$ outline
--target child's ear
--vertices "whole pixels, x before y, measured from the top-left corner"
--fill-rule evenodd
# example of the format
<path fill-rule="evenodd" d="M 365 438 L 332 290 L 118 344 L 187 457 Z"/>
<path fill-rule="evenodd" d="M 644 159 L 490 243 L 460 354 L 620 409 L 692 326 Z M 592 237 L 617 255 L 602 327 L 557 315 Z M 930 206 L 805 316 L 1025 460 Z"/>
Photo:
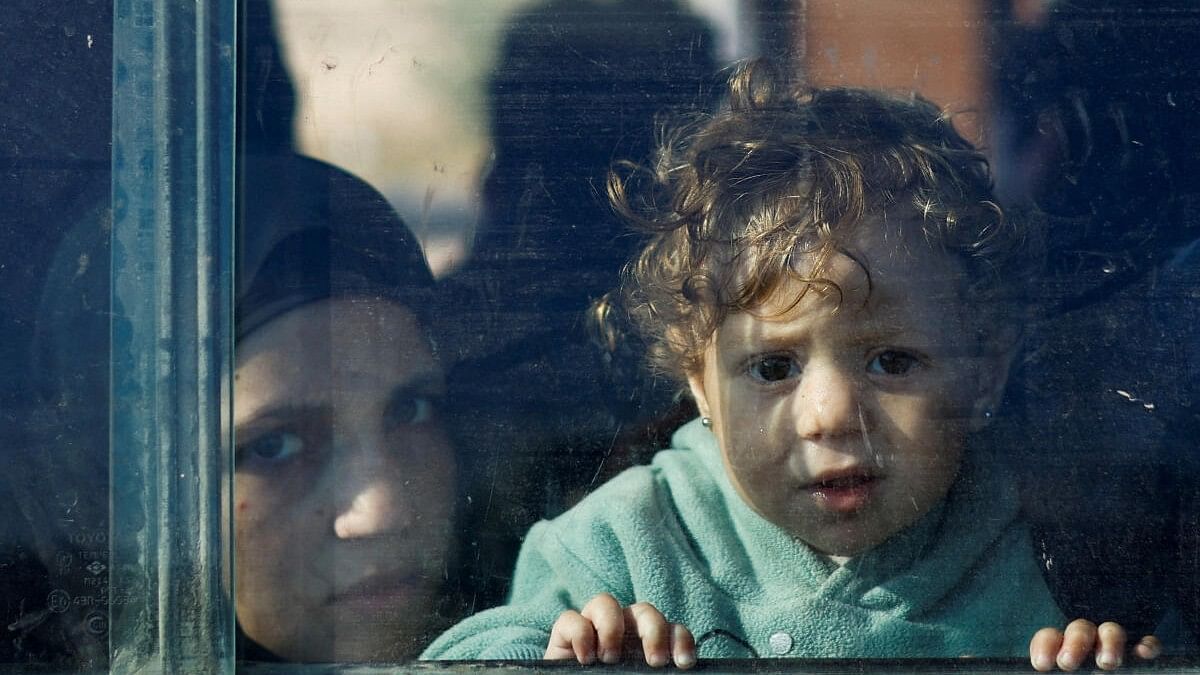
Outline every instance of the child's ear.
<path fill-rule="evenodd" d="M 1003 398 L 1012 365 L 1023 344 L 1023 338 L 1019 329 L 1004 329 L 1000 334 L 994 335 L 985 341 L 984 352 L 978 371 L 976 397 L 972 410 L 971 431 L 978 431 L 990 424 Z"/>
<path fill-rule="evenodd" d="M 688 385 L 699 412 L 702 417 L 711 417 L 711 413 L 706 396 L 702 372 L 697 372 L 688 374 Z"/>

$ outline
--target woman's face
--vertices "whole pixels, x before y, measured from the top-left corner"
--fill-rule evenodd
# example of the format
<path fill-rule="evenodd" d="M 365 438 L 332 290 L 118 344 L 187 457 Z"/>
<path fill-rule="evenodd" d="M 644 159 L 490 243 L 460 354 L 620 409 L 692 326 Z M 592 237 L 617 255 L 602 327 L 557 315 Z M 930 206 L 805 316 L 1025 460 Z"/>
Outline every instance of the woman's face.
<path fill-rule="evenodd" d="M 397 304 L 367 299 L 332 299 L 302 306 L 271 321 L 239 343 L 235 379 L 236 466 L 234 487 L 236 540 L 236 608 L 240 624 L 250 638 L 284 659 L 302 661 L 352 661 L 402 659 L 418 654 L 430 630 L 450 548 L 456 469 L 452 450 L 439 420 L 438 405 L 444 387 L 443 374 L 413 314 Z"/>

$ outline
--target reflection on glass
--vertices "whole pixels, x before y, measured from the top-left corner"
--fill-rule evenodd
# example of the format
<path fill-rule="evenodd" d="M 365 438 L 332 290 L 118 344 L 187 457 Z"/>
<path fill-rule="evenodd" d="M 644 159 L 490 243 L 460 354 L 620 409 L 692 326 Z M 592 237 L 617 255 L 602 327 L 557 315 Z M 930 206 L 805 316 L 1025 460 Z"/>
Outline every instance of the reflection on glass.
<path fill-rule="evenodd" d="M 1027 512 L 1034 523 L 1047 577 L 1064 606 L 1121 615 L 1131 627 L 1160 632 L 1171 652 L 1195 654 L 1200 628 L 1197 599 L 1196 463 L 1200 425 L 1200 371 L 1196 362 L 1199 265 L 1194 253 L 1200 234 L 1200 171 L 1196 129 L 1198 90 L 1196 5 L 1175 0 L 1136 2 L 1107 0 L 1082 3 L 1045 3 L 1036 13 L 1016 12 L 1013 22 L 999 24 L 1002 47 L 996 55 L 996 136 L 1001 158 L 1000 188 L 1007 199 L 1034 201 L 1048 217 L 1048 269 L 1040 288 L 1045 311 L 1016 384 L 1017 402 L 1031 438 L 1025 483 Z"/>
<path fill-rule="evenodd" d="M 11 381 L 22 395 L 19 404 L 4 407 L 10 416 L 5 421 L 5 479 L 10 505 L 3 518 L 6 550 L 0 563 L 0 581 L 7 607 L 8 648 L 0 654 L 18 662 L 50 663 L 60 667 L 106 667 L 110 593 L 108 394 L 109 388 L 109 211 L 107 175 L 82 180 L 75 205 L 64 204 L 63 221 L 53 221 L 60 230 L 41 293 L 29 357 L 8 365 L 29 370 Z"/>

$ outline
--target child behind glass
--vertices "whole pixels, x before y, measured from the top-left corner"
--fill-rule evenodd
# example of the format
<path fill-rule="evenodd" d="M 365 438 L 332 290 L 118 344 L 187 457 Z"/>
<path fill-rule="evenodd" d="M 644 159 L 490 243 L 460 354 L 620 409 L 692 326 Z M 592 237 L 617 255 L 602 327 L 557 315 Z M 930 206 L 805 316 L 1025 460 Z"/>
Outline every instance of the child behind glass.
<path fill-rule="evenodd" d="M 565 515 L 531 528 L 518 561 L 509 604 L 461 622 L 432 645 L 423 658 L 558 659 L 615 663 L 632 654 L 652 665 L 691 666 L 697 657 L 897 658 L 1025 655 L 1040 669 L 1077 667 L 1093 650 L 1102 668 L 1120 665 L 1126 637 L 1119 625 L 1075 621 L 1061 634 L 1064 618 L 1043 581 L 1011 479 L 977 447 L 977 434 L 994 421 L 1023 327 L 1025 288 L 1037 264 L 1035 231 L 994 205 L 986 161 L 929 102 L 863 90 L 785 91 L 764 63 L 741 68 L 731 80 L 728 109 L 664 144 L 644 202 L 634 207 L 621 180 L 609 183 L 615 206 L 650 235 L 614 301 L 597 304 L 603 321 L 616 307 L 626 312 L 649 344 L 652 364 L 690 390 L 702 416 L 675 432 L 670 450 L 608 482 Z M 1139 656 L 1152 656 L 1157 647 L 1151 637 L 1137 647 Z"/>

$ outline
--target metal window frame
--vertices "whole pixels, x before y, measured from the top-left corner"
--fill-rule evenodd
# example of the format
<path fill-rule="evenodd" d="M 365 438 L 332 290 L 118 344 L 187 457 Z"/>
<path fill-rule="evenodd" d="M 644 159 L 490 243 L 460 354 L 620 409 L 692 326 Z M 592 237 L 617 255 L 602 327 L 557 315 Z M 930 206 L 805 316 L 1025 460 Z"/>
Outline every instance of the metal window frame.
<path fill-rule="evenodd" d="M 231 353 L 235 155 L 236 9 L 234 0 L 114 0 L 112 174 L 111 467 L 110 668 L 116 672 L 232 672 L 234 665 L 233 567 L 230 516 L 232 462 L 229 418 Z"/>

